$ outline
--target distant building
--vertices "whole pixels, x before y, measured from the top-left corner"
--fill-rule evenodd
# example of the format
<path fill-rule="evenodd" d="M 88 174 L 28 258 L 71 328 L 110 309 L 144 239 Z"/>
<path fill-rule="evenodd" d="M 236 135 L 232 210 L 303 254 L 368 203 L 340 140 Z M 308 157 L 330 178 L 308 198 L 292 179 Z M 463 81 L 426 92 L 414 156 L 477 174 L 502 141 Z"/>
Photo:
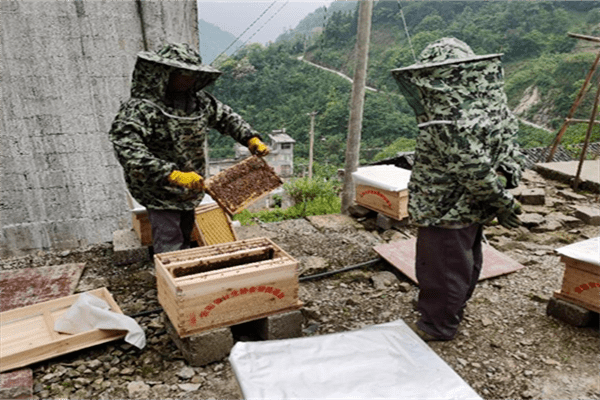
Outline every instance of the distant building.
<path fill-rule="evenodd" d="M 295 140 L 285 133 L 285 128 L 281 130 L 276 130 L 269 134 L 271 151 L 270 154 L 266 156 L 266 160 L 274 169 L 277 174 L 282 177 L 291 177 L 293 174 L 293 166 L 294 146 Z"/>
<path fill-rule="evenodd" d="M 293 164 L 294 146 L 295 140 L 285 133 L 285 128 L 280 130 L 275 130 L 268 134 L 268 139 L 267 144 L 271 151 L 265 158 L 266 161 L 280 177 L 285 178 L 291 177 L 294 171 Z M 221 159 L 209 160 L 209 176 L 212 176 L 244 159 L 250 155 L 249 150 L 245 147 L 235 142 L 235 159 Z"/>

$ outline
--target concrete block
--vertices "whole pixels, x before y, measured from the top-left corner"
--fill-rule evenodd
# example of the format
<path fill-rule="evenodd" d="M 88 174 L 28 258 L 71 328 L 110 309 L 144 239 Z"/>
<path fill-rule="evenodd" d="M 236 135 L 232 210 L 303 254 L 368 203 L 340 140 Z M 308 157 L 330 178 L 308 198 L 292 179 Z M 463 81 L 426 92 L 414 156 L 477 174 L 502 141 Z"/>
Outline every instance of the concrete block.
<path fill-rule="evenodd" d="M 150 260 L 149 246 L 143 246 L 136 234 L 133 230 L 127 229 L 129 230 L 118 230 L 113 233 L 113 263 L 116 265 L 125 265 L 137 262 L 141 262 Z"/>
<path fill-rule="evenodd" d="M 280 313 L 238 325 L 236 328 L 242 328 L 246 335 L 244 336 L 255 336 L 260 339 L 265 340 L 288 339 L 302 336 L 302 330 L 303 316 L 301 310 L 295 310 L 293 311 Z"/>
<path fill-rule="evenodd" d="M 576 206 L 575 209 L 575 217 L 581 220 L 586 224 L 596 226 L 600 226 L 600 210 L 597 208 L 585 206 Z"/>
<path fill-rule="evenodd" d="M 360 205 L 351 205 L 348 209 L 350 215 L 356 218 L 364 218 L 371 215 L 374 215 L 376 212 Z"/>
<path fill-rule="evenodd" d="M 376 220 L 376 226 L 383 230 L 388 230 L 394 228 L 398 228 L 406 226 L 408 222 L 408 218 L 404 218 L 403 220 L 396 220 L 378 212 Z"/>
<path fill-rule="evenodd" d="M 593 312 L 577 305 L 554 297 L 551 297 L 547 305 L 546 312 L 547 315 L 552 316 L 562 321 L 574 326 L 581 327 L 589 325 L 593 318 L 594 317 Z"/>
<path fill-rule="evenodd" d="M 0 374 L 0 399 L 27 399 L 33 397 L 33 377 L 32 370 L 28 368 Z"/>
<path fill-rule="evenodd" d="M 171 322 L 167 316 L 163 314 L 163 318 L 168 334 L 179 349 L 190 366 L 200 367 L 222 359 L 228 356 L 234 344 L 233 336 L 230 327 L 218 328 L 199 333 L 183 338 L 180 337 Z"/>
<path fill-rule="evenodd" d="M 526 189 L 522 190 L 519 198 L 522 204 L 533 205 L 545 205 L 545 192 L 543 188 L 535 188 L 533 189 Z"/>

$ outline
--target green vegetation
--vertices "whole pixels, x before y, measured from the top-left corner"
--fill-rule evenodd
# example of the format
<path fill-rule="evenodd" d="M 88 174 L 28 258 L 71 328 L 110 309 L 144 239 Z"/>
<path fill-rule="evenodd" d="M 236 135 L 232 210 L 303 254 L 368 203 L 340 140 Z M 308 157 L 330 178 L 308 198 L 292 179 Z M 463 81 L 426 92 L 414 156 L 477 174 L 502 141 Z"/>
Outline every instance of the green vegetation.
<path fill-rule="evenodd" d="M 352 78 L 357 20 L 357 2 L 332 2 L 329 8 L 320 8 L 303 20 L 296 30 L 287 32 L 271 45 L 250 44 L 229 57 L 223 56 L 213 64 L 225 73 L 210 90 L 222 101 L 231 106 L 258 130 L 264 133 L 283 128 L 295 139 L 295 166 L 307 166 L 310 120 L 308 113 L 316 110 L 314 155 L 315 168 L 332 175 L 344 164 L 351 84 L 343 78 L 305 63 L 300 58 L 340 71 Z M 596 50 L 590 51 L 591 44 L 568 37 L 567 32 L 599 36 L 600 8 L 594 1 L 562 2 L 494 2 L 442 1 L 438 2 L 400 2 L 411 38 L 414 53 L 418 55 L 427 44 L 442 37 L 453 36 L 468 43 L 477 54 L 503 53 L 507 97 L 512 108 L 519 105 L 525 93 L 537 92 L 539 100 L 528 109 L 524 119 L 543 114 L 556 130 L 569 110 L 595 57 Z M 410 65 L 415 62 L 402 22 L 399 3 L 392 1 L 374 2 L 367 85 L 376 88 L 377 92 L 367 91 L 364 110 L 360 162 L 365 163 L 394 156 L 397 152 L 414 150 L 414 139 L 418 132 L 413 112 L 399 91 L 390 74 L 391 69 Z M 522 124 L 518 139 L 523 147 L 548 146 L 556 134 Z M 212 158 L 232 157 L 232 139 L 211 132 L 209 139 Z M 585 133 L 581 125 L 573 125 L 565 136 L 564 144 L 578 143 Z M 589 118 L 593 93 L 588 93 L 575 118 Z M 303 210 L 293 209 L 300 214 L 309 209 L 309 202 L 303 202 Z M 593 137 L 598 138 L 597 128 Z"/>
<path fill-rule="evenodd" d="M 233 219 L 239 221 L 243 225 L 251 225 L 259 221 L 264 223 L 282 221 L 282 220 L 302 218 L 307 216 L 339 213 L 341 208 L 341 201 L 339 197 L 339 183 L 334 180 L 328 180 L 322 177 L 316 178 L 300 178 L 284 184 L 284 188 L 293 201 L 294 205 L 287 209 L 283 210 L 279 208 L 252 213 L 247 210 L 244 210 L 238 214 L 234 215 Z"/>

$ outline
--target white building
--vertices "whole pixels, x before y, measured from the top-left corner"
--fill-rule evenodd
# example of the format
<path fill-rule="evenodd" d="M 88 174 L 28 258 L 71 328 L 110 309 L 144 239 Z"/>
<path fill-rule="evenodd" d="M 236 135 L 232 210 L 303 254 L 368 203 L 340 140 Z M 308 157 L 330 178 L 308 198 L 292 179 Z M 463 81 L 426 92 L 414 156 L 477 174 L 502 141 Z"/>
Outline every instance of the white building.
<path fill-rule="evenodd" d="M 268 134 L 268 140 L 266 144 L 270 147 L 270 153 L 264 157 L 265 161 L 269 164 L 280 177 L 287 178 L 292 176 L 294 170 L 293 166 L 294 146 L 295 140 L 285 133 L 285 128 L 280 130 L 275 130 Z M 249 150 L 245 147 L 235 142 L 235 159 L 227 159 L 209 160 L 209 176 L 212 176 L 244 159 L 250 155 Z"/>

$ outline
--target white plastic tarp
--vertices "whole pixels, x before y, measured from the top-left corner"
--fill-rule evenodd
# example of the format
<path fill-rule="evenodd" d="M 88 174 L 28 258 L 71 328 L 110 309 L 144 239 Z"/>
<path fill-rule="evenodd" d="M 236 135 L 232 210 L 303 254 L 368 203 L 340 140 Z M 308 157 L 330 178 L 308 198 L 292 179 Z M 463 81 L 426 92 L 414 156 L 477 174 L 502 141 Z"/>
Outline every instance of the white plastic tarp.
<path fill-rule="evenodd" d="M 371 166 L 358 168 L 355 172 L 352 173 L 355 185 L 356 184 L 372 186 L 377 188 L 394 192 L 398 192 L 407 189 L 408 184 L 411 175 L 411 171 L 393 166 L 394 165 L 381 165 L 379 166 Z"/>
<path fill-rule="evenodd" d="M 237 342 L 233 348 L 229 358 L 245 399 L 314 399 L 318 398 L 341 399 L 482 399 L 479 395 L 401 320 L 353 331 L 302 338 L 256 342 Z"/>
<path fill-rule="evenodd" d="M 580 242 L 575 243 L 556 249 L 555 251 L 564 256 L 591 264 L 600 266 L 600 237 L 596 237 Z"/>

